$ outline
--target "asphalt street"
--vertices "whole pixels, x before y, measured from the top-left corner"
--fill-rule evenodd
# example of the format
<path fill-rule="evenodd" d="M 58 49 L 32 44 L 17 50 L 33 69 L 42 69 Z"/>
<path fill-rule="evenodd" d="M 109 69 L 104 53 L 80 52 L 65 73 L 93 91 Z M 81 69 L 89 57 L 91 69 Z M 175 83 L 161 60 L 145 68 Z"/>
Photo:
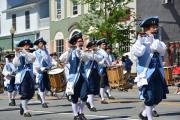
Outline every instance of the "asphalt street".
<path fill-rule="evenodd" d="M 18 95 L 16 102 L 17 102 L 17 106 L 13 107 L 8 106 L 7 93 L 5 92 L 4 94 L 0 94 L 0 120 L 73 120 L 73 117 L 70 102 L 66 100 L 65 96 L 60 100 L 55 97 L 47 96 L 47 101 L 49 108 L 42 108 L 40 102 L 36 100 L 36 98 L 32 99 L 29 103 L 29 107 L 31 114 L 32 112 L 32 117 L 30 118 L 23 118 L 25 117 L 19 115 L 19 107 L 18 107 L 20 100 L 19 102 Z M 113 96 L 117 99 L 113 100 L 108 100 L 110 104 L 100 104 L 100 100 L 98 96 L 96 96 L 95 100 L 95 104 L 98 111 L 96 112 L 90 112 L 86 106 L 85 109 L 85 114 L 88 119 L 89 120 L 138 120 L 138 116 L 139 112 L 143 109 L 143 102 L 138 99 L 138 92 L 137 88 L 133 88 L 133 89 L 126 92 L 115 90 L 112 91 Z M 168 94 L 168 98 L 162 102 L 161 103 L 161 104 L 156 107 L 156 109 L 160 115 L 161 116 L 153 119 L 156 120 L 180 120 L 180 95 L 178 95 L 174 94 L 175 88 L 176 87 L 169 87 L 170 91 L 170 94 Z M 62 94 L 61 92 L 60 97 Z"/>

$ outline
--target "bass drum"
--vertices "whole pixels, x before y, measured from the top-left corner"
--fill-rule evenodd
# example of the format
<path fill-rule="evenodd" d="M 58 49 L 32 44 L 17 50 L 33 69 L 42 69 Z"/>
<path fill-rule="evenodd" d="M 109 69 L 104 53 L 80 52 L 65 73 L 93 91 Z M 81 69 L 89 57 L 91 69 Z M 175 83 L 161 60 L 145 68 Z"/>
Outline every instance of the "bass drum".
<path fill-rule="evenodd" d="M 48 73 L 50 81 L 51 86 L 51 90 L 54 92 L 61 92 L 65 91 L 66 86 L 66 82 L 64 73 L 64 69 L 60 68 L 57 68 L 50 70 Z"/>

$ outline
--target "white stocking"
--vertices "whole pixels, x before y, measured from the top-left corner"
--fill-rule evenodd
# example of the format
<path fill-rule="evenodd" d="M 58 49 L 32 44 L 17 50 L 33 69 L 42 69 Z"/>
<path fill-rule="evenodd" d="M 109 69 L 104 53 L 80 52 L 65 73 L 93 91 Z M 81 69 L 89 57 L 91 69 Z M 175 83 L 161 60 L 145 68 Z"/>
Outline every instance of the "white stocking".
<path fill-rule="evenodd" d="M 95 95 L 91 94 L 89 95 L 88 96 L 88 102 L 90 105 L 92 109 L 94 106 L 94 96 Z"/>
<path fill-rule="evenodd" d="M 152 106 L 145 106 L 146 111 L 148 119 L 148 120 L 152 120 Z"/>
<path fill-rule="evenodd" d="M 74 103 L 70 103 L 72 104 L 72 109 L 74 116 L 77 116 L 78 114 L 78 105 Z"/>
<path fill-rule="evenodd" d="M 42 104 L 45 103 L 45 92 L 41 92 L 39 88 L 39 94 L 41 98 L 42 102 Z"/>
<path fill-rule="evenodd" d="M 104 96 L 104 92 L 105 92 L 104 88 L 100 88 L 100 95 L 102 100 L 105 100 Z"/>
<path fill-rule="evenodd" d="M 12 94 L 13 93 L 9 92 L 8 93 L 9 104 L 11 102 Z"/>
<path fill-rule="evenodd" d="M 111 94 L 111 91 L 109 87 L 106 87 L 106 90 L 109 96 L 113 96 Z"/>
<path fill-rule="evenodd" d="M 84 112 L 85 101 L 84 103 L 81 99 L 79 106 L 79 112 L 80 114 Z"/>
<path fill-rule="evenodd" d="M 147 115 L 146 110 L 145 108 L 142 112 L 142 116 L 146 117 Z"/>
<path fill-rule="evenodd" d="M 12 95 L 12 99 L 15 99 L 17 92 L 15 91 L 13 91 Z"/>
<path fill-rule="evenodd" d="M 27 114 L 28 110 L 27 104 L 28 100 L 21 100 L 22 107 L 24 111 L 25 114 L 26 112 Z"/>

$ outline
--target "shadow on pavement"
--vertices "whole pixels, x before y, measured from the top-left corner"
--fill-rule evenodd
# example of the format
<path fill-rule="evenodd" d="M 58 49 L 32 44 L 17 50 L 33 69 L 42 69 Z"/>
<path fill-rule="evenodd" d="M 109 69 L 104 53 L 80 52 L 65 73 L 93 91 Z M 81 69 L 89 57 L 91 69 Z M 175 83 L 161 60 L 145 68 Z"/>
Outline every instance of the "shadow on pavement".
<path fill-rule="evenodd" d="M 128 109 L 132 109 L 136 107 L 125 107 L 121 108 L 117 107 L 119 108 L 113 108 L 103 109 L 99 109 L 96 111 L 104 111 L 113 110 L 117 110 Z"/>
<path fill-rule="evenodd" d="M 0 112 L 13 111 L 19 110 L 19 108 L 8 108 L 4 109 L 1 109 Z"/>
<path fill-rule="evenodd" d="M 37 116 L 46 115 L 58 114 L 63 113 L 72 113 L 72 111 L 63 111 L 61 112 L 57 112 L 47 113 L 49 112 L 45 113 L 33 114 L 33 116 Z"/>
<path fill-rule="evenodd" d="M 171 113 L 159 114 L 161 116 L 173 116 L 180 115 L 180 112 L 173 112 L 175 113 Z"/>
<path fill-rule="evenodd" d="M 102 118 L 98 118 L 88 119 L 91 120 L 106 120 L 119 118 L 129 118 L 131 116 L 117 116 L 113 117 L 108 117 Z"/>

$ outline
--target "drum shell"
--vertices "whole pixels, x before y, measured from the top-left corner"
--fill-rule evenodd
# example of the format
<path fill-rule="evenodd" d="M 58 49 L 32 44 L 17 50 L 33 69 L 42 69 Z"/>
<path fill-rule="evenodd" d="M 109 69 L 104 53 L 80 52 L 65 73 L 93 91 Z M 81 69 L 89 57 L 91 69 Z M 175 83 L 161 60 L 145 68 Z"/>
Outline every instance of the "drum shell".
<path fill-rule="evenodd" d="M 128 76 L 128 74 L 127 73 L 123 74 L 123 66 L 119 66 L 117 67 L 113 67 L 107 68 L 107 73 L 110 87 L 116 89 L 116 88 L 124 90 L 129 89 Z"/>
<path fill-rule="evenodd" d="M 65 78 L 64 71 L 59 73 L 53 74 L 48 74 L 49 76 L 49 78 L 51 86 L 51 90 L 54 92 L 61 92 L 65 91 L 66 86 L 66 82 Z"/>

